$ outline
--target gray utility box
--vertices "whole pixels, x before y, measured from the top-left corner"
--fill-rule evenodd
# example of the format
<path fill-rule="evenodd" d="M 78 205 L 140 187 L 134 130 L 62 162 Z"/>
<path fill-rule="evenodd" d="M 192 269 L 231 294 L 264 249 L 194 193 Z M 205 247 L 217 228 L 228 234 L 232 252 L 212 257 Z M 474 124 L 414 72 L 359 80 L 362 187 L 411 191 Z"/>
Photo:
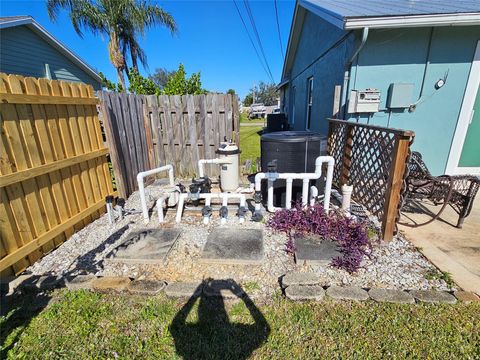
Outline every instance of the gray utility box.
<path fill-rule="evenodd" d="M 414 84 L 410 83 L 392 83 L 389 88 L 388 96 L 387 101 L 387 108 L 409 108 L 413 101 L 413 96 Z"/>
<path fill-rule="evenodd" d="M 364 90 L 351 90 L 350 97 L 347 109 L 348 113 L 374 113 L 379 111 L 380 99 L 380 91 L 376 89 L 369 88 Z"/>

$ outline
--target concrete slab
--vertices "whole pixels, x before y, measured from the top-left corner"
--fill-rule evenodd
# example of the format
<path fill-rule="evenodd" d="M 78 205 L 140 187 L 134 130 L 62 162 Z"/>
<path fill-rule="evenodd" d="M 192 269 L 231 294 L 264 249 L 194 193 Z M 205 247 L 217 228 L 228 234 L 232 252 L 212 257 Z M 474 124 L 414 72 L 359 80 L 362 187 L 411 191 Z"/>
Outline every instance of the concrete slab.
<path fill-rule="evenodd" d="M 105 292 L 109 291 L 120 292 L 126 290 L 126 289 L 131 281 L 128 277 L 103 277 L 94 279 L 91 283 L 91 286 L 93 290 L 101 292 Z"/>
<path fill-rule="evenodd" d="M 295 285 L 319 285 L 321 280 L 320 276 L 310 272 L 289 272 L 282 277 L 282 287 L 284 288 Z"/>
<path fill-rule="evenodd" d="M 263 239 L 263 231 L 258 229 L 230 229 L 218 228 L 213 230 L 211 234 L 207 237 L 207 242 L 202 252 L 201 261 L 211 263 L 249 265 L 261 265 L 264 256 Z"/>
<path fill-rule="evenodd" d="M 448 207 L 442 214 L 441 219 L 435 221 L 427 225 L 416 228 L 412 228 L 399 225 L 399 229 L 403 231 L 408 239 L 434 264 L 441 270 L 450 273 L 453 279 L 463 290 L 473 292 L 480 296 L 480 195 L 477 195 L 470 216 L 466 218 L 462 230 L 455 227 L 458 216 L 453 210 Z M 423 214 L 406 214 L 410 218 L 418 221 L 425 220 L 429 217 Z M 429 206 L 424 208 L 425 212 L 436 210 L 438 212 L 438 207 Z M 409 219 L 403 214 L 401 221 L 405 222 Z"/>
<path fill-rule="evenodd" d="M 304 285 L 293 285 L 286 288 L 285 293 L 286 297 L 291 300 L 298 301 L 303 301 L 308 300 L 321 301 L 325 296 L 325 290 L 321 286 L 315 285 L 306 286 Z"/>
<path fill-rule="evenodd" d="M 71 279 L 67 279 L 66 283 L 66 287 L 70 290 L 89 289 L 91 288 L 92 281 L 97 278 L 92 274 L 89 274 L 85 275 L 79 275 Z"/>
<path fill-rule="evenodd" d="M 151 295 L 157 295 L 165 288 L 166 284 L 164 281 L 152 280 L 145 279 L 143 280 L 135 280 L 129 283 L 127 290 L 132 294 Z"/>
<path fill-rule="evenodd" d="M 200 282 L 174 282 L 176 283 L 171 283 L 167 285 L 165 289 L 165 293 L 168 297 L 181 298 L 188 298 L 194 296 L 199 296 L 203 289 L 203 284 Z"/>
<path fill-rule="evenodd" d="M 59 276 L 48 275 L 43 276 L 33 276 L 29 278 L 25 281 L 21 283 L 20 287 L 26 290 L 40 290 L 42 291 L 47 290 L 51 290 L 57 287 L 62 287 L 64 284 L 64 279 Z"/>
<path fill-rule="evenodd" d="M 171 249 L 176 242 L 182 230 L 170 228 L 172 229 L 146 229 L 134 232 L 123 242 L 107 256 L 106 260 L 125 263 L 140 264 L 153 264 L 164 263 Z"/>
<path fill-rule="evenodd" d="M 326 266 L 330 264 L 333 258 L 343 256 L 338 250 L 337 243 L 328 239 L 323 239 L 317 235 L 300 235 L 295 238 L 295 259 L 298 264 Z"/>
<path fill-rule="evenodd" d="M 413 290 L 409 293 L 416 298 L 419 302 L 434 303 L 443 303 L 454 304 L 458 301 L 454 296 L 446 292 L 433 290 Z"/>
<path fill-rule="evenodd" d="M 369 298 L 367 291 L 359 287 L 351 286 L 345 287 L 335 286 L 331 286 L 327 289 L 326 294 L 330 297 L 337 300 L 345 300 L 364 301 Z"/>
<path fill-rule="evenodd" d="M 401 290 L 387 289 L 378 289 L 370 289 L 368 293 L 371 298 L 376 301 L 379 302 L 402 303 L 411 304 L 415 303 L 414 297 L 407 292 Z"/>
<path fill-rule="evenodd" d="M 234 299 L 243 297 L 246 293 L 231 280 L 209 280 L 203 289 L 204 296 L 215 297 L 221 297 L 224 299 Z"/>

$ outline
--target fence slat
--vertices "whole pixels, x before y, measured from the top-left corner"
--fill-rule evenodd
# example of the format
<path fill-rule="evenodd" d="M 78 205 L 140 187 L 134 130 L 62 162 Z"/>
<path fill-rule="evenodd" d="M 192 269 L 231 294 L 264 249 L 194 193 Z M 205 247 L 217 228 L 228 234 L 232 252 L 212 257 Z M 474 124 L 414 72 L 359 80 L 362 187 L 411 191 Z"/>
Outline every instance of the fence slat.
<path fill-rule="evenodd" d="M 198 137 L 197 136 L 197 127 L 195 114 L 194 99 L 192 96 L 187 96 L 187 105 L 188 117 L 190 145 L 191 149 L 190 150 L 192 154 L 192 164 L 195 170 L 196 166 L 200 158 L 199 155 L 199 150 L 197 144 Z"/>
<path fill-rule="evenodd" d="M 155 168 L 154 152 L 153 143 L 153 136 L 151 126 L 151 122 L 147 104 L 146 96 L 143 100 L 138 97 L 137 101 L 137 108 L 139 105 L 139 111 L 143 111 L 143 122 L 145 131 L 144 131 L 146 150 L 146 157 L 148 165 L 148 169 L 152 169 Z"/>

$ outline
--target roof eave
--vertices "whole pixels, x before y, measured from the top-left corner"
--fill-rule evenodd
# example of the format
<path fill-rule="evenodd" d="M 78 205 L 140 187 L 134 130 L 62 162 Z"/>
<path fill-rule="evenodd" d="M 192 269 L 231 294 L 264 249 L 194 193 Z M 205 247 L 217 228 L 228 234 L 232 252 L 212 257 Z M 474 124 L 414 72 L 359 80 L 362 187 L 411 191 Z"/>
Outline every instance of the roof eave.
<path fill-rule="evenodd" d="M 454 14 L 441 14 L 419 15 L 399 16 L 377 17 L 368 17 L 346 18 L 344 26 L 345 30 L 361 29 L 366 27 L 373 28 L 394 28 L 417 27 L 444 26 L 459 26 L 480 25 L 480 13 L 458 13 Z"/>
<path fill-rule="evenodd" d="M 47 41 L 59 51 L 72 60 L 75 64 L 81 68 L 93 78 L 101 84 L 102 80 L 98 73 L 92 68 L 84 61 L 59 41 L 52 35 L 42 26 L 38 23 L 31 17 L 23 19 L 18 19 L 6 22 L 0 24 L 0 29 L 9 28 L 9 27 L 25 25 L 29 27 L 33 30 L 39 35 Z"/>

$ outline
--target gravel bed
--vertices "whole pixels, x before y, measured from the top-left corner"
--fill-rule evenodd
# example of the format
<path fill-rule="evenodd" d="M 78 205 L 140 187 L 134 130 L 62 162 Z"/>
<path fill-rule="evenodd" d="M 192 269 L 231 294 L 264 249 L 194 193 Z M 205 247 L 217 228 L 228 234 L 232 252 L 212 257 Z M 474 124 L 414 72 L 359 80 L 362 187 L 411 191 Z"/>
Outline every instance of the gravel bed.
<path fill-rule="evenodd" d="M 149 278 L 171 281 L 200 281 L 206 278 L 224 279 L 232 278 L 242 285 L 254 295 L 269 296 L 279 287 L 278 283 L 281 276 L 290 271 L 313 272 L 321 277 L 324 285 L 350 285 L 368 288 L 373 287 L 399 289 L 431 289 L 446 290 L 450 287 L 441 279 L 426 279 L 427 274 L 436 271 L 435 267 L 430 263 L 406 240 L 399 234 L 391 242 L 375 244 L 370 258 L 365 259 L 361 269 L 355 274 L 329 266 L 307 265 L 296 265 L 292 256 L 285 252 L 286 235 L 279 233 L 274 233 L 263 224 L 249 221 L 248 216 L 245 224 L 239 224 L 235 216 L 229 216 L 227 224 L 221 226 L 216 212 L 208 225 L 203 225 L 199 214 L 189 211 L 184 214 L 181 224 L 174 224 L 175 209 L 169 209 L 166 216 L 166 223 L 159 225 L 155 212 L 149 224 L 144 226 L 141 213 L 128 215 L 122 220 L 110 226 L 106 215 L 96 220 L 74 235 L 59 247 L 28 268 L 27 271 L 36 275 L 49 274 L 68 276 L 84 274 L 127 276 L 138 279 Z M 262 265 L 232 265 L 206 264 L 199 261 L 202 249 L 211 230 L 220 226 L 239 228 L 264 228 L 264 244 L 265 258 Z M 123 241 L 131 231 L 143 228 L 157 228 L 161 227 L 178 227 L 183 229 L 179 239 L 171 251 L 165 264 L 147 265 L 138 265 L 104 262 L 104 257 Z M 162 191 L 162 186 L 148 186 L 147 191 L 150 207 Z M 125 208 L 140 210 L 139 194 L 136 192 L 127 200 Z"/>

